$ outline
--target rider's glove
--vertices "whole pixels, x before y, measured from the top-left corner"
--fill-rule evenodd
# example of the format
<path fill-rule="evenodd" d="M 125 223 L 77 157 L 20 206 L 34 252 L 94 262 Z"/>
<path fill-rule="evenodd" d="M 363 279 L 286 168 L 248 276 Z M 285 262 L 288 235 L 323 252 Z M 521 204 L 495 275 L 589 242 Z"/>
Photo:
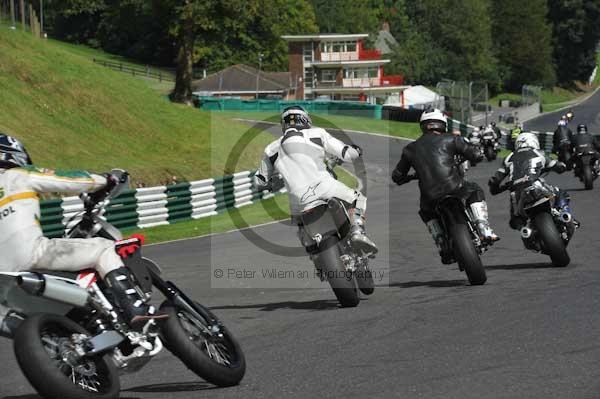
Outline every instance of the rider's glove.
<path fill-rule="evenodd" d="M 394 170 L 392 174 L 392 181 L 398 185 L 401 185 L 407 183 L 409 180 L 408 176 L 402 174 L 396 170 Z"/>

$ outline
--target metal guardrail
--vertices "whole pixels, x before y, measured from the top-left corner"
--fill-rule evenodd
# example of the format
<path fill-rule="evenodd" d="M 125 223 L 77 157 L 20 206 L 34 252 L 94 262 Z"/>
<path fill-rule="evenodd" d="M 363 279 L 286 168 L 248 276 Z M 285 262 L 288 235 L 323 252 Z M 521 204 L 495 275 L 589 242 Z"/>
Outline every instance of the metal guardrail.
<path fill-rule="evenodd" d="M 243 171 L 232 175 L 166 186 L 161 186 L 128 190 L 108 202 L 105 208 L 104 218 L 121 230 L 137 228 L 144 228 L 163 225 L 215 215 L 227 209 L 243 207 L 261 199 L 269 198 L 274 195 L 266 191 L 257 191 L 252 181 L 255 172 Z M 81 220 L 77 215 L 83 211 L 83 204 L 78 196 L 41 201 L 41 224 L 45 235 L 50 238 L 62 237 L 66 229 Z"/>

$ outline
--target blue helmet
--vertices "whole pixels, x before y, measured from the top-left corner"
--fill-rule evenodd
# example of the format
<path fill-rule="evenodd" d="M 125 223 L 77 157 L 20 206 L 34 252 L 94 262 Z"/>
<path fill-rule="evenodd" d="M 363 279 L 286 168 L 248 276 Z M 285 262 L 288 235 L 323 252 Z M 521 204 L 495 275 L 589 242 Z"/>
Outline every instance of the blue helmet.
<path fill-rule="evenodd" d="M 33 164 L 30 157 L 22 143 L 17 139 L 11 136 L 1 133 L 0 134 L 0 168 L 8 169 L 9 168 L 26 166 Z"/>

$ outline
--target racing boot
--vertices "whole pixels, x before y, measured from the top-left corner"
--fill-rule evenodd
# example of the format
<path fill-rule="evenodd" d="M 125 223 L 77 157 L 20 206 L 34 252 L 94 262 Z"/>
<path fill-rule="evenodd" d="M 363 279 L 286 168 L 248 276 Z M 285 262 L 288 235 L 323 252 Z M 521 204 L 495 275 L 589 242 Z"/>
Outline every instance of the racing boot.
<path fill-rule="evenodd" d="M 426 223 L 428 229 L 438 249 L 441 260 L 443 264 L 452 264 L 455 260 L 450 252 L 447 247 L 446 240 L 444 236 L 444 232 L 439 220 L 440 219 L 432 219 Z"/>
<path fill-rule="evenodd" d="M 133 330 L 140 331 L 148 324 L 155 324 L 154 320 L 159 321 L 168 318 L 168 315 L 163 313 L 156 313 L 155 308 L 146 304 L 142 296 L 142 290 L 135 282 L 134 278 L 126 267 L 122 267 L 108 273 L 103 280 L 107 286 L 112 297 L 116 305 L 122 312 L 124 319 Z"/>
<path fill-rule="evenodd" d="M 492 244 L 500 239 L 494 232 L 491 227 L 489 223 L 488 216 L 488 209 L 487 204 L 484 200 L 480 202 L 472 203 L 470 206 L 472 212 L 475 219 L 475 223 L 482 240 L 491 244 Z"/>
<path fill-rule="evenodd" d="M 350 231 L 350 237 L 351 241 L 357 249 L 359 249 L 365 254 L 375 255 L 378 251 L 376 244 L 367 236 L 364 227 L 365 221 L 364 217 L 354 214 L 354 221 Z"/>

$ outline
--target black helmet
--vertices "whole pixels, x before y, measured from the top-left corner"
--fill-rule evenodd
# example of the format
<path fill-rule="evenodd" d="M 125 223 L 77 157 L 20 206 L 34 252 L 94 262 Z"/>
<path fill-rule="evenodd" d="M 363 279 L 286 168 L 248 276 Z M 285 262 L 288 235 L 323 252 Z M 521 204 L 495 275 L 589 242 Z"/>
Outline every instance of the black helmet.
<path fill-rule="evenodd" d="M 579 124 L 577 127 L 577 133 L 580 134 L 584 134 L 588 133 L 587 126 L 584 124 Z"/>
<path fill-rule="evenodd" d="M 0 168 L 8 169 L 9 168 L 26 166 L 33 164 L 30 157 L 22 143 L 17 139 L 11 136 L 1 133 L 0 134 Z"/>
<path fill-rule="evenodd" d="M 496 122 L 493 121 L 489 124 L 493 127 L 496 127 Z"/>
<path fill-rule="evenodd" d="M 311 128 L 312 124 L 311 118 L 306 111 L 302 107 L 298 106 L 291 106 L 284 109 L 281 115 L 281 124 L 283 132 L 290 128 L 303 129 Z"/>

